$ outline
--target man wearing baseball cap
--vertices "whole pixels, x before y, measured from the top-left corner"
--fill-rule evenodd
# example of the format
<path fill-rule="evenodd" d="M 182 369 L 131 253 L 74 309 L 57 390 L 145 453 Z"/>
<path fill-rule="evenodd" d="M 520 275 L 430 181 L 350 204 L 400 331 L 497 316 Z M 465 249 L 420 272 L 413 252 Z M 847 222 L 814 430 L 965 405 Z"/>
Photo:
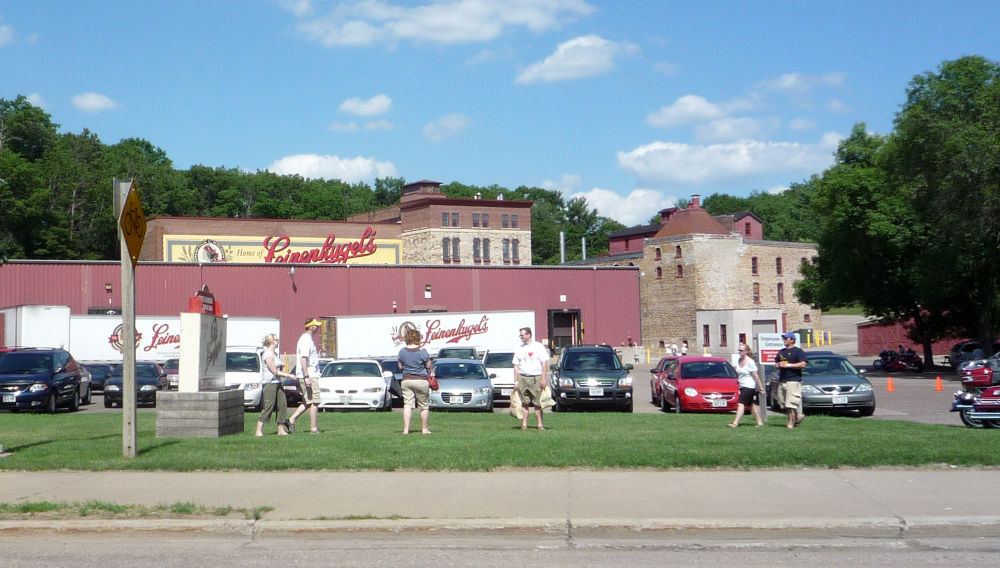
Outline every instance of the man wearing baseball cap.
<path fill-rule="evenodd" d="M 316 434 L 320 433 L 317 427 L 318 407 L 320 400 L 319 374 L 318 369 L 319 357 L 314 338 L 316 334 L 322 325 L 322 321 L 316 318 L 309 318 L 304 323 L 305 330 L 298 341 L 296 352 L 296 375 L 299 381 L 299 387 L 303 397 L 303 401 L 289 419 L 289 430 L 293 433 L 296 419 L 308 409 L 310 418 L 310 432 Z"/>
<path fill-rule="evenodd" d="M 793 333 L 787 332 L 781 334 L 785 347 L 779 351 L 775 359 L 779 375 L 779 384 L 777 392 L 777 400 L 788 416 L 787 428 L 792 429 L 799 425 L 804 418 L 801 389 L 802 381 L 802 369 L 806 367 L 805 351 L 795 345 L 797 336 Z"/>

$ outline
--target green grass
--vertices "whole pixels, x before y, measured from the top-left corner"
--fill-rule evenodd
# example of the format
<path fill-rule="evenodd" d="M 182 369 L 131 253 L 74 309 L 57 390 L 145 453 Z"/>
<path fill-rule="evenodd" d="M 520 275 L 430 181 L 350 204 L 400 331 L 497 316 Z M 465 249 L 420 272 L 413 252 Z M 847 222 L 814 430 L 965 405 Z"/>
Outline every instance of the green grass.
<path fill-rule="evenodd" d="M 833 416 L 810 416 L 802 428 L 787 430 L 781 419 L 773 419 L 763 428 L 744 427 L 734 430 L 724 427 L 731 415 L 624 414 L 612 412 L 591 412 L 546 414 L 547 431 L 519 431 L 516 420 L 501 414 L 431 413 L 432 435 L 401 435 L 401 416 L 397 413 L 320 413 L 321 436 L 302 433 L 278 438 L 271 423 L 264 438 L 253 437 L 256 415 L 247 414 L 245 433 L 221 438 L 155 438 L 155 412 L 138 413 L 137 458 L 122 458 L 120 414 L 0 414 L 0 440 L 12 455 L 0 460 L 1 470 L 164 470 L 168 471 L 225 470 L 436 470 L 485 471 L 506 468 L 734 468 L 915 466 L 945 464 L 960 466 L 1000 466 L 1000 431 L 965 429 L 956 418 L 954 426 Z"/>
<path fill-rule="evenodd" d="M 116 519 L 199 517 L 225 517 L 233 513 L 237 513 L 244 518 L 260 519 L 260 513 L 256 510 L 246 510 L 229 507 L 207 508 L 189 503 L 179 503 L 172 505 L 149 506 L 125 504 L 116 504 L 93 500 L 85 502 L 55 502 L 42 501 L 19 503 L 0 503 L 0 520 L 22 519 L 61 519 L 87 517 Z M 269 506 L 257 509 L 270 510 Z"/>
<path fill-rule="evenodd" d="M 823 311 L 823 315 L 854 315 L 863 316 L 864 312 L 862 307 L 858 305 L 853 306 L 830 308 Z"/>

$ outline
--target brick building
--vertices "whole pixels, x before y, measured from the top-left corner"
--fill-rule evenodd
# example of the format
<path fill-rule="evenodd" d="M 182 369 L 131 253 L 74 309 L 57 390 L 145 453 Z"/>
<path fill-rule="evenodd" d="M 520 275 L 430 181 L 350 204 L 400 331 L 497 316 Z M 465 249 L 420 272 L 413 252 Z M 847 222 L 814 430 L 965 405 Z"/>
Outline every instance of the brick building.
<path fill-rule="evenodd" d="M 801 261 L 817 255 L 814 244 L 768 241 L 762 239 L 763 221 L 751 212 L 714 217 L 700 206 L 699 196 L 695 195 L 686 209 L 671 208 L 660 211 L 661 223 L 625 229 L 611 235 L 608 255 L 570 263 L 612 266 L 637 266 L 640 271 L 640 313 L 644 345 L 656 347 L 689 341 L 690 353 L 708 352 L 717 355 L 734 354 L 739 343 L 746 342 L 753 346 L 756 334 L 820 327 L 821 313 L 797 301 L 794 294 L 794 283 L 802 278 L 799 269 Z"/>

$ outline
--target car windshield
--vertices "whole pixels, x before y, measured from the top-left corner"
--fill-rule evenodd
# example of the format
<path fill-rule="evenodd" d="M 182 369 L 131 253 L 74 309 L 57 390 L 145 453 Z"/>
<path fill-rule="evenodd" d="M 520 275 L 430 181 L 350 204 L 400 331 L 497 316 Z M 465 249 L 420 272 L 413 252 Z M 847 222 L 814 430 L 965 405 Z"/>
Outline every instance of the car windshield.
<path fill-rule="evenodd" d="M 394 359 L 388 359 L 380 361 L 381 366 L 384 371 L 389 371 L 394 373 L 400 373 L 401 371 L 398 360 Z"/>
<path fill-rule="evenodd" d="M 0 358 L 0 373 L 11 374 L 44 373 L 53 371 L 53 358 L 51 354 L 45 353 L 19 352 L 11 352 Z"/>
<path fill-rule="evenodd" d="M 163 368 L 166 373 L 177 373 L 179 366 L 179 359 L 169 359 L 164 363 Z"/>
<path fill-rule="evenodd" d="M 846 358 L 840 357 L 812 357 L 807 359 L 807 364 L 803 371 L 803 376 L 843 375 L 858 374 L 856 369 Z"/>
<path fill-rule="evenodd" d="M 226 372 L 260 372 L 260 360 L 256 353 L 240 352 L 226 353 Z"/>
<path fill-rule="evenodd" d="M 505 368 L 513 368 L 513 352 L 501 352 L 491 353 L 493 352 L 487 354 L 483 362 L 486 367 Z"/>
<path fill-rule="evenodd" d="M 475 349 L 470 348 L 443 348 L 439 350 L 438 357 L 440 358 L 476 359 Z"/>
<path fill-rule="evenodd" d="M 136 362 L 136 377 L 159 378 L 159 369 L 155 363 Z M 111 377 L 122 378 L 122 373 L 123 365 L 119 364 L 113 366 L 110 375 Z"/>
<path fill-rule="evenodd" d="M 609 351 L 586 351 L 582 352 L 571 352 L 566 354 L 561 369 L 569 371 L 620 370 L 621 366 L 619 361 L 615 355 Z"/>
<path fill-rule="evenodd" d="M 732 366 L 727 362 L 721 361 L 695 361 L 691 362 L 683 363 L 681 367 L 681 378 L 689 379 L 706 378 L 736 378 L 736 373 Z"/>
<path fill-rule="evenodd" d="M 332 362 L 326 366 L 322 374 L 323 377 L 377 377 L 381 376 L 378 365 L 374 363 L 364 362 Z"/>
<path fill-rule="evenodd" d="M 97 364 L 99 365 L 86 365 L 87 370 L 91 372 L 92 377 L 105 378 L 111 374 L 111 369 L 110 365 Z"/>
<path fill-rule="evenodd" d="M 478 363 L 442 363 L 434 366 L 434 373 L 438 379 L 467 379 L 472 380 L 489 379 L 483 366 Z"/>

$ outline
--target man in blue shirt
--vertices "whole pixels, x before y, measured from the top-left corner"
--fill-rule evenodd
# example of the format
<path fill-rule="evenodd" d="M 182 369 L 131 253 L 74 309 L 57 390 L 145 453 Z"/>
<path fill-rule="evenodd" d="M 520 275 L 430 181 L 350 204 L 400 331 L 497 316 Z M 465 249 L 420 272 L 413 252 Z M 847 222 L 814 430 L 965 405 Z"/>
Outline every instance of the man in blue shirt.
<path fill-rule="evenodd" d="M 802 381 L 802 369 L 806 367 L 805 352 L 795 345 L 796 337 L 794 333 L 787 332 L 781 335 L 785 346 L 778 353 L 775 360 L 779 375 L 779 385 L 777 393 L 778 404 L 784 409 L 788 417 L 787 428 L 792 429 L 799 425 L 804 418 L 801 389 Z"/>

